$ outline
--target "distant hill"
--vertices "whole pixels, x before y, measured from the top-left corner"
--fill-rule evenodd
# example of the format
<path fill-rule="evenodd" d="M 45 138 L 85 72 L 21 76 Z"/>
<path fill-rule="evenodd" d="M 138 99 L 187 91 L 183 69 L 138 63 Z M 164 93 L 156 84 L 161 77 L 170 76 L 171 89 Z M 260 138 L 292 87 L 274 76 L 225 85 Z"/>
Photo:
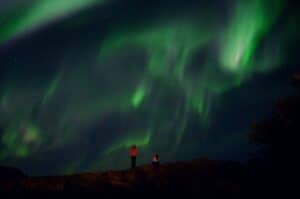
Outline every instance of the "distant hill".
<path fill-rule="evenodd" d="M 13 180 L 17 180 L 24 179 L 26 176 L 22 171 L 16 168 L 0 166 L 0 182 L 2 181 Z"/>
<path fill-rule="evenodd" d="M 110 171 L 102 173 L 87 173 L 65 176 L 38 177 L 18 178 L 10 179 L 1 183 L 0 190 L 7 193 L 38 193 L 43 192 L 60 194 L 71 193 L 95 193 L 118 194 L 125 194 L 142 192 L 149 193 L 165 193 L 188 192 L 192 193 L 197 192 L 203 195 L 218 196 L 241 196 L 243 189 L 243 185 L 241 176 L 244 176 L 246 170 L 244 166 L 238 163 L 232 162 L 222 162 L 205 159 L 201 159 L 188 162 L 181 162 L 165 164 L 161 166 L 159 171 L 154 170 L 152 165 L 144 165 L 131 170 L 115 171 Z"/>

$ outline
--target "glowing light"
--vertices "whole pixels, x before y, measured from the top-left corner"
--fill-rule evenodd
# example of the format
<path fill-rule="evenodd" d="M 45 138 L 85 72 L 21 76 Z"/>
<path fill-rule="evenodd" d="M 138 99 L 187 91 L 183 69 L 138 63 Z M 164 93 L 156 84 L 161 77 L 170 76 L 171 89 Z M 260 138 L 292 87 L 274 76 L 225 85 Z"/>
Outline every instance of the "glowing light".
<path fill-rule="evenodd" d="M 0 27 L 0 44 L 8 40 L 38 28 L 48 23 L 52 22 L 56 20 L 70 15 L 78 11 L 97 4 L 104 3 L 106 0 L 63 0 L 65 1 L 57 0 L 39 0 L 34 2 L 32 5 L 28 5 L 22 10 L 17 10 L 18 14 L 14 18 L 8 19 L 6 23 Z"/>
<path fill-rule="evenodd" d="M 141 86 L 142 87 L 139 87 L 133 96 L 131 101 L 133 106 L 136 108 L 141 104 L 146 94 L 146 90 L 145 87 Z"/>
<path fill-rule="evenodd" d="M 6 129 L 2 137 L 2 144 L 5 146 L 0 155 L 4 158 L 8 156 L 9 157 L 21 157 L 23 158 L 27 156 L 31 152 L 35 145 L 36 143 L 37 145 L 40 140 L 40 133 L 38 127 L 30 123 L 22 123 L 22 125 L 21 126 L 16 124 L 12 124 L 11 126 Z"/>
<path fill-rule="evenodd" d="M 281 6 L 280 1 L 276 1 L 272 3 L 272 13 L 267 12 L 266 7 L 271 5 L 260 0 L 254 0 L 250 1 L 238 1 L 230 24 L 227 31 L 225 32 L 225 36 L 221 50 L 220 62 L 226 70 L 233 71 L 247 71 L 252 69 L 248 67 L 257 46 L 259 42 L 263 35 L 267 32 L 274 21 L 280 10 Z"/>

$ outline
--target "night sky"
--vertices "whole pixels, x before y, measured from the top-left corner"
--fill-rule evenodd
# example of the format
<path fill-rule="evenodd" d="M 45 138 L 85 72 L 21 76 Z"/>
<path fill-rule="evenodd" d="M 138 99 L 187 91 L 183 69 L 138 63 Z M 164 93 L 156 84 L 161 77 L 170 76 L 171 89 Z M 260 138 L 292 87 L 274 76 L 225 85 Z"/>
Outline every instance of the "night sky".
<path fill-rule="evenodd" d="M 275 99 L 292 93 L 289 78 L 298 68 L 298 24 L 297 7 L 284 0 L 203 0 L 148 0 L 0 0 L 0 165 L 16 166 L 31 175 L 43 175 L 66 174 L 87 171 L 101 171 L 113 169 L 123 169 L 129 167 L 128 148 L 135 143 L 139 149 L 138 165 L 150 162 L 153 153 L 159 153 L 163 162 L 195 159 L 202 157 L 217 159 L 246 161 L 258 147 L 250 144 L 247 138 L 252 123 L 271 114 L 272 104 Z"/>

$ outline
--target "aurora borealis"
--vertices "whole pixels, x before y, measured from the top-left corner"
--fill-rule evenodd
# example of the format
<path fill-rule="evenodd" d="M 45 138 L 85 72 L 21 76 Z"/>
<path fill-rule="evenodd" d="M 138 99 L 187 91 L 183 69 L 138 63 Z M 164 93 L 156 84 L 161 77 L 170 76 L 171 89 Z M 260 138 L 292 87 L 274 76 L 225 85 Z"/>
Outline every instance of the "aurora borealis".
<path fill-rule="evenodd" d="M 90 0 L 75 0 L 61 1 L 43 0 L 37 1 L 33 0 L 29 0 L 19 4 L 8 14 L 14 16 L 3 21 L 0 38 L 1 43 L 23 34 L 25 34 L 55 20 L 70 15 L 75 12 L 84 8 L 95 5 L 100 3 L 104 3 L 104 1 Z M 5 3 L 2 4 L 5 5 Z"/>
<path fill-rule="evenodd" d="M 142 2 L 135 0 L 27 0 L 5 0 L 0 2 L 0 143 L 0 163 L 10 164 L 23 168 L 31 174 L 61 174 L 85 171 L 128 168 L 128 148 L 135 143 L 140 151 L 139 164 L 148 163 L 153 153 L 159 153 L 164 161 L 173 161 L 197 158 L 203 156 L 219 159 L 247 159 L 247 155 L 255 148 L 247 142 L 246 135 L 251 123 L 270 111 L 272 101 L 278 96 L 288 94 L 289 90 L 285 78 L 293 68 L 290 45 L 297 36 L 293 25 L 298 18 L 288 11 L 288 2 L 283 0 L 264 1 L 260 0 L 194 1 L 161 1 L 155 0 Z"/>

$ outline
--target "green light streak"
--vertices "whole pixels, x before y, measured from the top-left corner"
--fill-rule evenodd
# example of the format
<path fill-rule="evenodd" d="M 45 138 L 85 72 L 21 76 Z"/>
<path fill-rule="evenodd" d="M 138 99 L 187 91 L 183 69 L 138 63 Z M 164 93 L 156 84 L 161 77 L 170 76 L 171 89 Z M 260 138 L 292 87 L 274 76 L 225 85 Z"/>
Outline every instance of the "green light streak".
<path fill-rule="evenodd" d="M 38 28 L 42 26 L 47 23 L 50 23 L 56 20 L 73 14 L 76 12 L 98 4 L 102 4 L 106 2 L 106 0 L 46 0 L 34 0 L 31 5 L 27 5 L 27 7 L 19 12 L 20 14 L 15 15 L 14 17 L 10 18 L 6 24 L 0 28 L 0 44 L 6 41 Z"/>
<path fill-rule="evenodd" d="M 112 153 L 121 149 L 128 150 L 132 145 L 136 145 L 138 148 L 142 148 L 147 146 L 150 144 L 151 140 L 151 130 L 147 130 L 149 131 L 130 134 L 128 135 L 114 144 L 111 145 L 104 153 L 104 155 Z"/>
<path fill-rule="evenodd" d="M 267 3 L 263 1 L 259 0 L 253 0 L 251 1 L 238 1 L 235 11 L 228 29 L 225 33 L 225 38 L 221 50 L 220 61 L 224 68 L 229 71 L 236 72 L 246 72 L 252 70 L 250 63 L 256 48 L 263 36 L 270 28 L 283 5 L 279 1 L 269 2 Z M 271 13 L 267 11 L 266 7 L 272 5 L 272 10 L 273 9 Z"/>
<path fill-rule="evenodd" d="M 49 85 L 48 89 L 47 89 L 42 101 L 42 105 L 44 105 L 48 103 L 51 99 L 55 93 L 58 88 L 60 82 L 62 77 L 62 72 L 58 74 L 52 81 Z"/>
<path fill-rule="evenodd" d="M 146 88 L 144 86 L 140 86 L 136 91 L 133 96 L 131 100 L 132 106 L 136 108 L 138 108 L 142 102 L 146 95 Z"/>

